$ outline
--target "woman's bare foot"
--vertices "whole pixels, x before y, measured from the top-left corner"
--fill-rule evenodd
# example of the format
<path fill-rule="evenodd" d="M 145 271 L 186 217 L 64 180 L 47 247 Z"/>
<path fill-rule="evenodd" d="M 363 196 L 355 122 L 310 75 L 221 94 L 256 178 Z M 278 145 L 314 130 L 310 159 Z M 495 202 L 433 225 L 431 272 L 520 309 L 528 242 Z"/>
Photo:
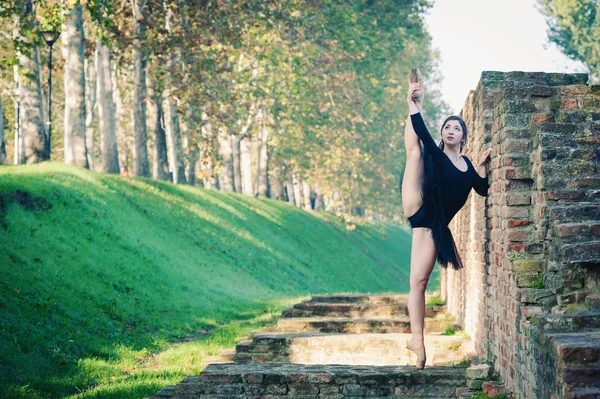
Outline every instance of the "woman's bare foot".
<path fill-rule="evenodd" d="M 413 339 L 407 344 L 406 348 L 414 352 L 417 356 L 416 369 L 423 369 L 425 365 L 426 361 L 426 353 L 422 335 L 420 339 L 418 336 L 416 340 L 413 335 Z"/>

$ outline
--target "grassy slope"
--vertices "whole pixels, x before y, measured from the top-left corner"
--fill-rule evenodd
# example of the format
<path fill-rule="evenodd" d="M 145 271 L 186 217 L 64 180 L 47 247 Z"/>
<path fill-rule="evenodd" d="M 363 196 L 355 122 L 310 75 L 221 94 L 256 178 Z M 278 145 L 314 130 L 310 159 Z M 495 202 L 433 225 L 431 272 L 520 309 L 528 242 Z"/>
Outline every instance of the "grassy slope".
<path fill-rule="evenodd" d="M 183 375 L 197 372 L 198 361 L 225 346 L 231 346 L 237 337 L 261 325 L 283 308 L 312 293 L 357 292 L 408 292 L 410 233 L 405 229 L 381 222 L 357 221 L 355 230 L 347 230 L 343 219 L 325 212 L 306 212 L 281 201 L 255 199 L 238 194 L 168 184 L 144 179 L 131 179 L 97 174 L 60 164 L 47 163 L 33 166 L 8 166 L 0 168 L 0 387 L 0 397 L 139 397 L 155 392 L 160 386 L 178 381 Z M 179 338 L 215 328 L 214 332 L 197 341 L 172 346 Z M 435 268 L 429 288 L 436 288 L 439 277 Z M 17 194 L 18 189 L 34 195 Z M 44 200 L 52 206 L 47 210 Z"/>

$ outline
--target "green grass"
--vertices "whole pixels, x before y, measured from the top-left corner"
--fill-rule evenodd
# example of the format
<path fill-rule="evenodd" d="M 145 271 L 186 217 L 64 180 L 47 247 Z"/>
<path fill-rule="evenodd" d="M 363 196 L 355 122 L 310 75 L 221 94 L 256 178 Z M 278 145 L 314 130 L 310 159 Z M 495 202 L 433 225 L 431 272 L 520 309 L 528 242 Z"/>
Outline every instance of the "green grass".
<path fill-rule="evenodd" d="M 442 299 L 439 295 L 434 295 L 427 298 L 426 306 L 441 306 L 446 305 L 446 301 Z"/>
<path fill-rule="evenodd" d="M 378 221 L 352 220 L 356 227 L 349 231 L 343 218 L 326 212 L 303 211 L 283 202 L 141 179 L 97 174 L 61 164 L 45 163 L 31 166 L 2 166 L 0 172 L 0 398 L 140 398 L 181 380 L 185 375 L 198 374 L 201 360 L 216 353 L 280 314 L 281 310 L 315 293 L 366 293 L 409 292 L 410 230 Z M 193 341 L 179 343 L 183 337 L 197 336 L 202 329 L 211 332 Z M 435 268 L 428 286 L 435 288 L 439 283 L 439 271 Z"/>

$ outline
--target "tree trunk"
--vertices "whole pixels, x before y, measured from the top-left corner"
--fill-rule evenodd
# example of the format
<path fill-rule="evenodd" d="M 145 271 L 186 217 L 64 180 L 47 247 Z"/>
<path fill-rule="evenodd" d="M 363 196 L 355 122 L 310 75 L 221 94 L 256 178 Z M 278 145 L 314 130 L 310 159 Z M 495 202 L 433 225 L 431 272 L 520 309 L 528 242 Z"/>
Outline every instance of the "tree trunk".
<path fill-rule="evenodd" d="M 47 150 L 47 139 L 44 124 L 42 98 L 40 79 L 39 50 L 37 46 L 33 46 L 28 55 L 17 51 L 17 58 L 19 63 L 20 85 L 20 132 L 23 136 L 24 156 L 24 161 L 28 164 L 49 160 L 49 154 Z M 18 14 L 16 15 L 15 34 L 18 40 L 27 42 L 30 40 L 19 35 L 19 27 L 26 24 L 34 32 L 35 18 L 32 0 L 25 0 L 20 3 Z"/>
<path fill-rule="evenodd" d="M 320 194 L 320 187 L 318 183 L 314 183 L 314 190 L 316 195 L 314 209 L 317 210 L 324 210 L 324 204 L 323 195 Z"/>
<path fill-rule="evenodd" d="M 221 160 L 221 170 L 219 174 L 219 182 L 220 190 L 226 192 L 233 192 L 234 188 L 233 186 L 234 182 L 233 166 L 231 137 L 229 133 L 219 128 L 218 140 L 219 146 L 219 153 Z"/>
<path fill-rule="evenodd" d="M 86 123 L 85 80 L 84 57 L 83 6 L 78 2 L 67 12 L 62 37 L 64 45 L 65 64 L 64 69 L 65 114 L 64 127 L 64 159 L 66 164 L 73 164 L 85 168 L 89 168 L 86 146 Z"/>
<path fill-rule="evenodd" d="M 146 113 L 146 52 L 144 43 L 146 36 L 146 8 L 147 0 L 132 0 L 132 8 L 134 21 L 133 57 L 135 66 L 134 79 L 133 116 L 134 144 L 133 149 L 133 175 L 148 177 L 150 176 L 148 161 L 147 140 Z"/>
<path fill-rule="evenodd" d="M 214 167 L 215 163 L 215 156 L 213 155 L 213 151 L 206 151 L 205 149 L 203 156 L 208 159 L 203 159 L 201 163 L 201 167 L 204 171 L 203 178 L 203 186 L 206 188 L 212 188 L 219 189 L 218 177 L 215 173 Z M 202 116 L 201 136 L 204 144 L 211 143 L 214 141 L 213 126 L 208 117 L 204 112 Z"/>
<path fill-rule="evenodd" d="M 164 127 L 164 118 L 162 108 L 162 100 L 161 91 L 157 89 L 155 80 L 149 73 L 147 77 L 148 99 L 148 111 L 152 125 L 151 128 L 153 132 L 154 141 L 153 158 L 153 168 L 152 175 L 153 179 L 166 181 L 170 180 L 167 151 L 166 137 Z"/>
<path fill-rule="evenodd" d="M 309 184 L 306 180 L 302 180 L 302 184 L 303 198 L 304 202 L 303 203 L 305 209 L 312 209 L 311 198 L 311 188 Z"/>
<path fill-rule="evenodd" d="M 131 152 L 127 135 L 126 126 L 127 126 L 125 108 L 123 102 L 123 94 L 127 90 L 125 88 L 127 80 L 126 78 L 119 79 L 121 74 L 123 72 L 117 64 L 113 64 L 111 74 L 112 72 L 113 95 L 115 108 L 116 130 L 119 163 L 121 175 L 129 176 L 129 168 L 131 156 Z"/>
<path fill-rule="evenodd" d="M 24 154 L 23 137 L 21 127 L 20 109 L 21 99 L 21 87 L 20 82 L 21 78 L 18 72 L 18 66 L 14 64 L 13 68 L 14 86 L 14 113 L 15 117 L 14 130 L 14 164 L 16 165 L 24 163 Z"/>
<path fill-rule="evenodd" d="M 1 97 L 1 93 L 0 96 L 0 165 L 5 164 L 7 163 L 6 152 L 5 140 L 4 125 L 4 121 L 3 106 Z"/>
<path fill-rule="evenodd" d="M 270 184 L 269 194 L 269 198 L 278 200 L 282 200 L 284 197 L 284 187 L 282 183 L 282 176 L 281 167 L 277 166 L 271 166 L 272 157 L 269 161 L 268 171 L 269 169 L 269 175 L 268 179 Z"/>
<path fill-rule="evenodd" d="M 195 185 L 196 176 L 195 171 L 198 153 L 198 148 L 195 141 L 192 136 L 194 129 L 191 128 L 193 111 L 190 105 L 186 105 L 185 110 L 185 114 L 182 120 L 183 142 L 187 156 L 186 155 L 185 173 L 187 184 L 191 185 Z"/>
<path fill-rule="evenodd" d="M 86 131 L 85 135 L 86 141 L 86 150 L 88 163 L 90 170 L 94 171 L 94 128 L 93 123 L 94 117 L 94 110 L 96 103 L 96 73 L 94 63 L 87 60 L 84 61 L 85 75 L 85 92 L 86 96 L 85 98 L 86 114 L 85 127 Z"/>
<path fill-rule="evenodd" d="M 296 178 L 296 174 L 292 174 L 292 179 L 293 189 L 295 200 L 295 205 L 298 207 L 302 207 L 303 202 L 301 184 L 297 177 Z"/>
<path fill-rule="evenodd" d="M 165 100 L 166 104 L 166 116 L 165 114 L 167 136 L 169 152 L 169 160 L 173 183 L 178 184 L 186 184 L 182 144 L 181 143 L 181 135 L 176 105 L 169 95 L 168 93 Z"/>
<path fill-rule="evenodd" d="M 183 151 L 181 141 L 181 135 L 177 110 L 177 105 L 172 97 L 175 90 L 175 83 L 172 75 L 176 65 L 175 60 L 176 56 L 174 51 L 169 51 L 166 72 L 166 86 L 167 92 L 164 96 L 166 103 L 166 120 L 167 134 L 170 156 L 170 165 L 173 176 L 172 181 L 177 184 L 185 184 L 185 171 Z M 172 27 L 174 15 L 172 9 L 165 0 L 163 4 L 166 11 L 166 29 L 170 36 L 174 30 Z"/>
<path fill-rule="evenodd" d="M 294 189 L 294 186 L 292 180 L 290 179 L 286 185 L 286 188 L 288 200 L 289 203 L 295 206 L 296 204 Z"/>
<path fill-rule="evenodd" d="M 252 176 L 251 169 L 252 171 L 251 154 L 251 143 L 250 138 L 244 137 L 240 142 L 240 168 L 241 172 L 242 194 L 250 196 L 254 196 L 252 181 Z"/>
<path fill-rule="evenodd" d="M 102 173 L 119 173 L 119 166 L 116 133 L 116 126 L 114 105 L 113 98 L 113 89 L 111 75 L 111 52 L 110 48 L 102 44 L 101 39 L 96 39 L 96 61 L 97 83 L 97 103 L 101 142 Z"/>
<path fill-rule="evenodd" d="M 219 174 L 220 190 L 228 192 L 234 192 L 235 188 L 234 184 L 235 178 L 233 156 L 233 150 L 231 136 L 232 135 L 219 129 L 220 154 L 221 158 L 221 173 Z"/>
<path fill-rule="evenodd" d="M 234 182 L 234 186 L 235 192 L 242 192 L 242 181 L 240 163 L 240 141 L 239 136 L 235 135 L 236 134 L 231 134 L 232 150 L 233 168 Z"/>
<path fill-rule="evenodd" d="M 268 169 L 267 171 L 268 163 L 268 149 L 267 145 L 269 130 L 268 112 L 264 109 L 259 111 L 260 115 L 259 121 L 260 130 L 259 128 L 258 147 L 257 172 L 256 175 L 256 192 L 258 197 L 264 198 L 268 198 Z"/>

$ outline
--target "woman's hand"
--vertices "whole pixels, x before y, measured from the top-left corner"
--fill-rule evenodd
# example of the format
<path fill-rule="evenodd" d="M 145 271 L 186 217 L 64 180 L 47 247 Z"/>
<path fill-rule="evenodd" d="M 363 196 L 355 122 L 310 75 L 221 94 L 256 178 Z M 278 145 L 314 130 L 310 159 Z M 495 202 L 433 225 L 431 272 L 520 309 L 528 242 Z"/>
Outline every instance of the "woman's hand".
<path fill-rule="evenodd" d="M 479 166 L 484 165 L 487 160 L 490 156 L 492 149 L 491 147 L 484 151 L 480 157 L 478 165 Z"/>
<path fill-rule="evenodd" d="M 415 83 L 411 83 L 410 80 L 410 75 L 408 75 L 408 85 L 407 102 L 409 105 L 412 101 L 416 105 L 419 111 L 422 111 L 422 103 L 424 95 L 423 90 L 423 88 L 421 84 L 417 82 Z M 418 101 L 413 100 L 413 93 L 416 91 L 420 91 L 420 95 Z"/>

